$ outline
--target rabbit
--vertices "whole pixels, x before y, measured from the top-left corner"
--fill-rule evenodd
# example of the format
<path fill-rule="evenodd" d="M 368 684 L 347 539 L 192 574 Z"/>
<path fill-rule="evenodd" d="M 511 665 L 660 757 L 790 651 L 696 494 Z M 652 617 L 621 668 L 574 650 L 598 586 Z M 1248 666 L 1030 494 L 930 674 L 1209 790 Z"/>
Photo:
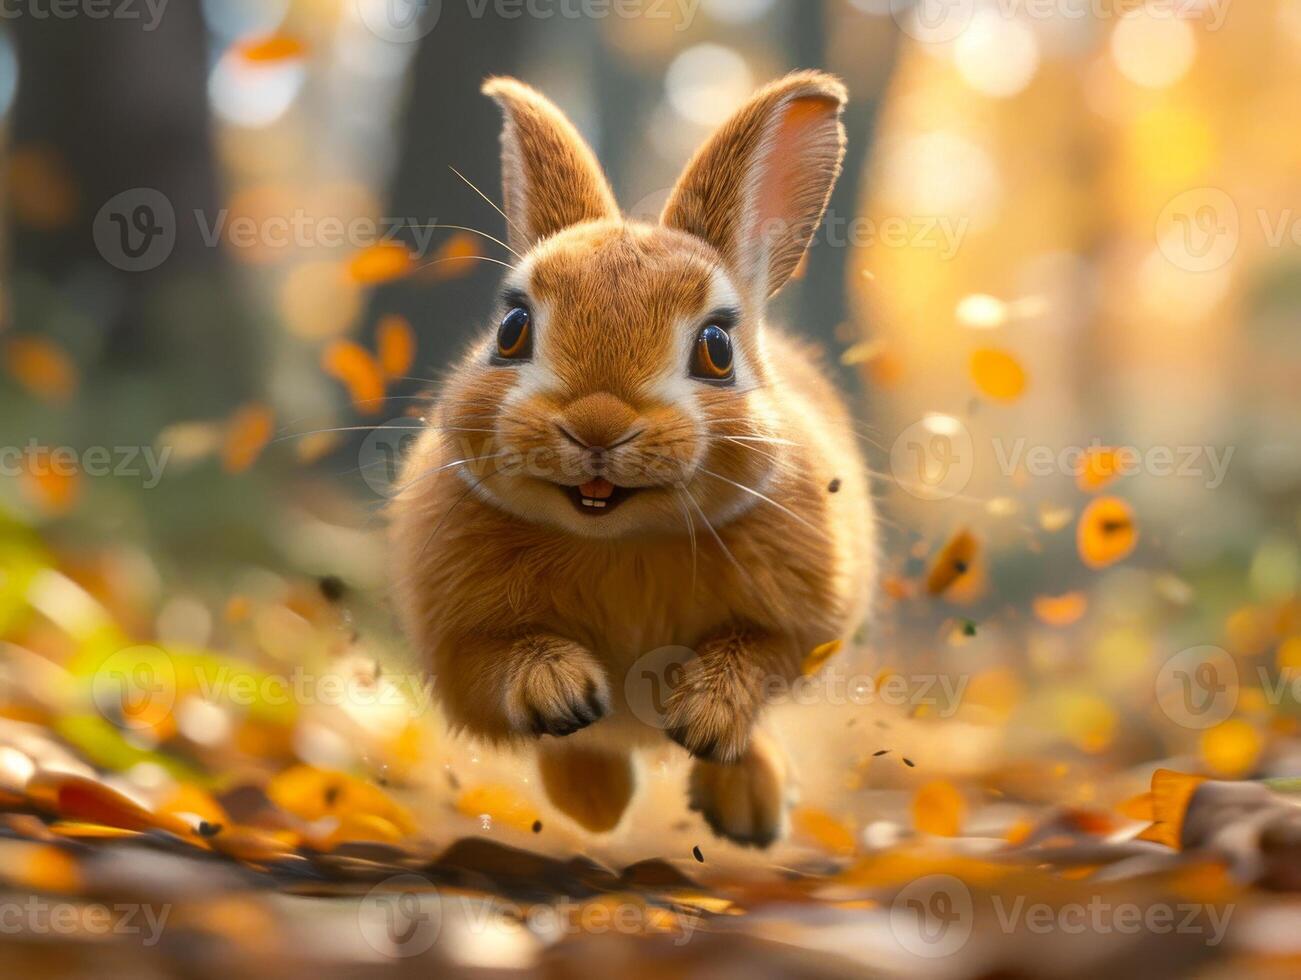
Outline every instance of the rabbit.
<path fill-rule="evenodd" d="M 545 793 L 556 807 L 595 833 L 615 829 L 637 787 L 633 752 L 672 739 L 693 757 L 688 800 L 717 834 L 742 844 L 767 846 L 785 833 L 789 761 L 760 721 L 770 678 L 795 679 L 812 649 L 853 635 L 868 613 L 875 575 L 875 525 L 869 483 L 845 403 L 813 349 L 765 323 L 765 303 L 791 278 L 822 218 L 845 152 L 843 84 L 829 74 L 802 70 L 762 88 L 701 147 L 672 191 L 658 224 L 623 217 L 594 154 L 563 114 L 540 93 L 513 78 L 490 78 L 482 88 L 503 110 L 502 167 L 509 264 L 491 323 L 450 373 L 406 458 L 390 506 L 389 533 L 398 613 L 418 656 L 432 665 L 436 693 L 451 727 L 498 745 L 536 741 Z M 692 650 L 657 719 L 629 703 L 629 672 L 646 654 L 668 646 Z"/>

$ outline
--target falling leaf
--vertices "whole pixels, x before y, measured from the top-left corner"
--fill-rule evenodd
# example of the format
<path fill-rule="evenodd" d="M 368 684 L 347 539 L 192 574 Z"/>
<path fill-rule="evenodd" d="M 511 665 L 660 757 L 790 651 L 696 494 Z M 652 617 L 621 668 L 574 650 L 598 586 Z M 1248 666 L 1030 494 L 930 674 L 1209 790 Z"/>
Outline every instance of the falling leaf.
<path fill-rule="evenodd" d="M 295 457 L 302 463 L 309 464 L 318 461 L 326 456 L 337 448 L 343 440 L 340 432 L 316 432 L 304 436 L 296 440 L 294 444 Z"/>
<path fill-rule="evenodd" d="M 381 409 L 385 391 L 384 375 L 374 357 L 356 342 L 339 340 L 332 343 L 327 347 L 322 357 L 322 366 L 326 372 L 342 382 L 348 389 L 354 407 L 364 414 L 375 414 Z"/>
<path fill-rule="evenodd" d="M 63 349 L 48 338 L 32 336 L 14 336 L 6 340 L 3 351 L 5 366 L 8 373 L 34 395 L 52 403 L 64 403 L 71 397 L 77 387 L 78 375 L 75 365 Z"/>
<path fill-rule="evenodd" d="M 1095 493 L 1104 488 L 1118 477 L 1129 464 L 1126 450 L 1109 447 L 1094 447 L 1089 448 L 1084 454 L 1081 467 L 1076 479 L 1077 485 L 1080 490 L 1087 493 Z"/>
<path fill-rule="evenodd" d="M 944 547 L 928 572 L 927 581 L 927 591 L 932 595 L 940 595 L 948 590 L 963 577 L 969 573 L 977 557 L 978 545 L 973 535 L 968 531 L 962 529 Z"/>
<path fill-rule="evenodd" d="M 412 268 L 412 257 L 406 246 L 401 243 L 393 241 L 380 241 L 366 248 L 353 257 L 347 266 L 348 277 L 354 282 L 363 285 L 373 285 L 395 280 L 407 274 Z"/>
<path fill-rule="evenodd" d="M 233 414 L 227 427 L 222 452 L 222 468 L 229 473 L 240 473 L 250 468 L 268 443 L 273 433 L 274 422 L 272 410 L 263 404 L 251 403 L 240 408 Z"/>
<path fill-rule="evenodd" d="M 26 145 L 13 148 L 8 154 L 7 180 L 8 192 L 6 199 L 13 214 L 20 223 L 45 231 L 55 230 L 67 226 L 76 216 L 79 195 L 71 173 L 62 156 L 51 147 L 39 145 Z"/>
<path fill-rule="evenodd" d="M 1036 616 L 1047 625 L 1062 627 L 1070 625 L 1080 620 L 1087 610 L 1088 599 L 1085 593 L 1076 591 L 1057 596 L 1038 596 L 1033 601 L 1033 609 Z"/>
<path fill-rule="evenodd" d="M 494 823 L 501 823 L 521 831 L 531 832 L 533 823 L 538 819 L 538 814 L 533 806 L 519 794 L 509 787 L 497 784 L 488 784 L 467 789 L 459 797 L 456 804 L 457 810 L 464 815 L 476 819 L 486 816 Z"/>
<path fill-rule="evenodd" d="M 972 354 L 970 365 L 971 374 L 978 388 L 988 397 L 1001 401 L 1014 401 L 1022 395 L 1026 386 L 1026 376 L 1024 370 L 1014 356 L 1004 351 L 995 349 L 979 349 Z"/>
<path fill-rule="evenodd" d="M 479 239 L 470 232 L 457 232 L 448 238 L 435 253 L 430 261 L 422 267 L 424 277 L 434 281 L 441 281 L 464 277 L 472 272 L 478 259 Z"/>
<path fill-rule="evenodd" d="M 1257 729 L 1245 720 L 1234 718 L 1205 730 L 1201 735 L 1199 748 L 1202 759 L 1212 771 L 1221 776 L 1232 778 L 1240 778 L 1248 774 L 1254 766 L 1262 748 L 1262 739 Z"/>
<path fill-rule="evenodd" d="M 856 849 L 856 841 L 854 833 L 842 820 L 822 810 L 813 807 L 803 806 L 794 810 L 791 815 L 792 827 L 796 833 L 813 841 L 829 852 L 839 855 L 852 855 Z"/>
<path fill-rule="evenodd" d="M 1122 560 L 1131 554 L 1137 544 L 1138 533 L 1132 509 L 1125 501 L 1115 497 L 1102 497 L 1091 502 L 1080 517 L 1077 527 L 1077 547 L 1082 560 L 1089 568 L 1100 569 Z"/>
<path fill-rule="evenodd" d="M 391 314 L 382 318 L 377 327 L 377 347 L 379 363 L 386 377 L 390 380 L 404 377 L 408 374 L 414 361 L 416 346 L 415 334 L 408 320 L 403 315 Z"/>
<path fill-rule="evenodd" d="M 66 514 L 73 508 L 79 498 L 81 490 L 81 472 L 76 455 L 65 449 L 52 450 L 47 447 L 29 447 L 21 456 L 22 469 L 20 486 L 25 496 L 45 513 L 54 516 Z"/>
<path fill-rule="evenodd" d="M 960 834 L 966 808 L 964 797 L 952 784 L 942 780 L 936 780 L 919 788 L 912 802 L 912 813 L 914 825 L 918 832 L 954 838 Z"/>
<path fill-rule="evenodd" d="M 837 639 L 819 645 L 807 654 L 802 664 L 801 671 L 804 676 L 810 676 L 817 673 L 831 657 L 835 655 L 843 647 L 843 641 Z"/>
<path fill-rule="evenodd" d="M 280 62 L 300 59 L 306 55 L 307 47 L 300 39 L 285 35 L 273 35 L 264 37 L 248 39 L 239 43 L 236 47 L 238 54 L 247 62 L 255 64 L 272 64 Z"/>

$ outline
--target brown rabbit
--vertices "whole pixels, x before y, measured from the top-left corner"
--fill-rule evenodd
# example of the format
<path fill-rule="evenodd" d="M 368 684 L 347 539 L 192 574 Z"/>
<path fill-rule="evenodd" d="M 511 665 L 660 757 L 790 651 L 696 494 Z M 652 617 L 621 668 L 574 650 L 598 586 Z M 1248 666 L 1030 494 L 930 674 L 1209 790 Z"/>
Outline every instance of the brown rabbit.
<path fill-rule="evenodd" d="M 670 737 L 695 757 L 690 800 L 715 830 L 739 842 L 766 845 L 782 833 L 786 767 L 772 740 L 755 730 L 770 678 L 793 679 L 811 649 L 853 633 L 866 613 L 876 558 L 870 491 L 845 405 L 811 351 L 764 323 L 766 302 L 791 276 L 821 219 L 844 154 L 844 86 L 827 74 L 801 71 L 765 87 L 710 139 L 687 167 L 656 225 L 624 218 L 590 149 L 555 106 L 519 81 L 497 77 L 483 87 L 503 108 L 504 206 L 515 263 L 505 279 L 493 325 L 452 372 L 406 465 L 391 511 L 398 598 L 410 639 L 433 664 L 438 694 L 452 725 L 497 743 L 539 738 L 544 784 L 553 803 L 593 831 L 616 826 L 635 786 L 630 750 Z M 628 701 L 630 669 L 649 652 L 672 646 L 694 651 L 655 719 Z"/>

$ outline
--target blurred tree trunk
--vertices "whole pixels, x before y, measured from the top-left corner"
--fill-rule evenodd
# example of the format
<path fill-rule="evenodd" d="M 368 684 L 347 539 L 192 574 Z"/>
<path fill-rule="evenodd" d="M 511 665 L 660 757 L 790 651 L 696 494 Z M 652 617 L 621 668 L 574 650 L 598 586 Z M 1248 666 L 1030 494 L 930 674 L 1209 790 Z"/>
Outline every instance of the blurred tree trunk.
<path fill-rule="evenodd" d="M 18 17 L 12 20 L 19 66 L 19 86 L 11 128 L 11 152 L 50 161 L 68 176 L 74 203 L 68 221 L 44 226 L 22 220 L 24 208 L 9 202 L 12 326 L 20 330 L 51 333 L 68 346 L 93 378 L 124 372 L 147 384 L 157 412 L 204 414 L 226 408 L 251 385 L 252 337 L 220 250 L 204 242 L 196 212 L 215 217 L 220 205 L 207 91 L 208 61 L 204 21 L 198 3 L 170 4 L 151 30 L 142 20 Z M 106 255 L 95 226 L 124 234 L 140 200 L 159 200 L 158 193 L 170 204 L 172 216 L 157 208 L 149 228 L 173 227 L 176 243 L 166 257 L 138 271 L 123 271 L 119 255 Z M 150 188 L 158 194 L 127 196 L 121 220 L 100 211 L 119 193 Z M 11 173 L 11 194 L 26 193 Z"/>
<path fill-rule="evenodd" d="M 401 126 L 399 165 L 391 186 L 389 214 L 423 223 L 457 224 L 475 228 L 505 240 L 505 220 L 449 168 L 454 167 L 493 201 L 501 204 L 500 143 L 501 113 L 479 90 L 487 74 L 516 74 L 530 20 L 524 17 L 502 18 L 490 4 L 481 16 L 475 16 L 470 4 L 444 3 L 436 28 L 423 38 L 411 70 L 409 95 Z M 503 271 L 499 265 L 480 261 L 465 277 L 430 282 L 419 277 L 378 288 L 369 306 L 367 330 L 385 313 L 401 313 L 414 325 L 419 338 L 417 374 L 431 379 L 443 370 L 482 325 L 491 305 L 491 290 Z M 476 236 L 477 254 L 508 261 L 511 255 L 489 240 Z M 432 239 L 434 249 L 454 232 L 439 230 Z"/>

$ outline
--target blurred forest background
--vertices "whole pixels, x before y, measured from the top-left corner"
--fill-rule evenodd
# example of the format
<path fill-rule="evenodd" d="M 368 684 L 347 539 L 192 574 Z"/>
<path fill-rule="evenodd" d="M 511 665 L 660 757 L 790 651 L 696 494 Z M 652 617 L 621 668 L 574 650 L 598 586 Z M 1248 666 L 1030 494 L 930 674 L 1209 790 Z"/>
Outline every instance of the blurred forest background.
<path fill-rule="evenodd" d="M 819 341 L 856 400 L 887 526 L 881 621 L 856 656 L 877 668 L 926 669 L 969 679 L 955 735 L 918 751 L 936 769 L 969 774 L 1004 756 L 1039 759 L 1019 787 L 1067 799 L 1098 799 L 1102 774 L 1121 772 L 1134 792 L 1158 758 L 1228 776 L 1296 771 L 1297 704 L 1264 692 L 1301 665 L 1301 263 L 1301 3 L 1287 0 L 906 3 L 902 0 L 650 0 L 623 16 L 613 4 L 375 0 L 172 0 L 157 19 L 9 16 L 0 25 L 0 112 L 5 120 L 0 446 L 15 448 L 0 486 L 1 528 L 104 602 L 132 638 L 290 661 L 301 655 L 302 581 L 333 574 L 361 593 L 384 650 L 401 657 L 384 612 L 380 506 L 411 402 L 482 325 L 499 271 L 495 245 L 454 225 L 501 235 L 502 219 L 469 185 L 498 198 L 498 110 L 477 92 L 485 75 L 516 74 L 555 98 L 591 141 L 630 213 L 652 216 L 693 148 L 759 84 L 795 67 L 821 66 L 842 76 L 851 89 L 848 166 L 805 267 L 774 306 L 773 319 Z M 1158 705 L 1162 671 L 1181 650 L 1218 647 L 1237 663 L 1245 690 L 1215 728 L 1181 725 Z M 71 654 L 28 616 L 12 561 L 0 597 L 11 673 L 22 651 L 65 665 Z M 907 771 L 860 779 L 877 745 L 849 745 L 826 779 L 841 815 L 871 810 L 850 791 L 908 782 Z M 258 746 L 279 760 L 357 764 L 350 741 L 321 731 Z M 161 473 L 94 475 L 89 448 L 167 453 Z M 81 731 L 74 741 L 100 764 L 127 770 L 175 733 L 148 740 L 137 727 L 116 754 Z M 9 715 L 43 721 L 61 713 L 29 679 L 8 688 Z M 1124 446 L 1138 453 L 1136 473 L 1116 474 Z M 49 465 L 64 446 L 77 464 Z"/>

